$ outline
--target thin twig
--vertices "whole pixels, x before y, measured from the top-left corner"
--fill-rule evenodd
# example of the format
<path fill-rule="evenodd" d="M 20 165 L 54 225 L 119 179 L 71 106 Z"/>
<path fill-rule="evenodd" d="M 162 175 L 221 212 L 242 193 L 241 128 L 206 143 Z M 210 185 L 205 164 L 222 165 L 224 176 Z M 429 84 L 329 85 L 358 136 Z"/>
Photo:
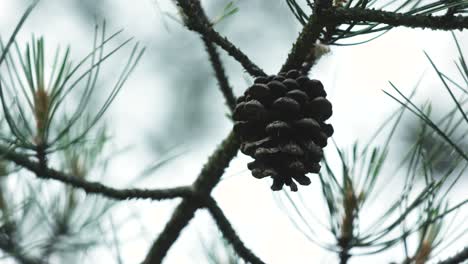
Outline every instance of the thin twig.
<path fill-rule="evenodd" d="M 313 16 L 315 17 L 310 17 L 309 22 L 304 28 L 303 31 L 307 26 L 309 29 L 309 33 L 304 36 L 305 37 L 309 36 L 311 38 L 309 41 L 313 41 L 313 46 L 312 44 L 308 53 L 304 54 L 303 61 L 301 65 L 301 72 L 306 75 L 310 72 L 311 69 L 320 57 L 320 46 L 317 46 L 317 40 L 320 36 L 320 33 L 323 27 L 322 23 L 318 23 L 319 18 L 322 14 L 322 10 L 326 8 L 330 8 L 333 1 L 322 1 L 318 0 L 320 1 L 315 1 L 315 6 L 309 6 L 314 9 Z M 329 25 L 326 27 L 327 32 L 331 32 L 336 28 L 336 24 L 334 25 Z M 308 40 L 300 40 L 302 41 L 306 41 Z"/>
<path fill-rule="evenodd" d="M 144 264 L 157 264 L 162 263 L 162 261 L 173 244 L 178 238 L 185 226 L 187 226 L 190 221 L 194 216 L 195 213 L 199 205 L 188 199 L 184 199 L 177 207 L 173 213 L 171 218 L 162 231 L 157 237 L 150 249 L 143 263 Z"/>
<path fill-rule="evenodd" d="M 248 59 L 248 57 L 226 39 L 220 36 L 217 32 L 213 30 L 206 17 L 200 22 L 200 15 L 202 8 L 198 0 L 177 0 L 177 4 L 181 7 L 185 14 L 185 23 L 190 29 L 198 32 L 227 51 L 233 57 L 240 62 L 249 73 L 254 76 L 265 76 L 265 73 Z M 151 247 L 144 261 L 144 264 L 154 264 L 161 263 L 163 259 L 172 245 L 178 238 L 182 230 L 189 222 L 194 215 L 195 211 L 203 205 L 200 199 L 184 199 L 174 212 L 170 220 Z M 206 164 L 193 185 L 193 190 L 197 197 L 209 197 L 212 190 L 219 181 L 225 169 L 237 153 L 240 143 L 238 138 L 231 132 L 229 136 L 225 139 L 212 155 Z M 293 51 L 297 57 L 301 55 L 296 52 L 306 50 L 310 43 L 304 43 L 311 39 L 310 36 L 302 39 L 304 48 Z"/>
<path fill-rule="evenodd" d="M 349 248 L 345 247 L 343 247 L 340 249 L 339 256 L 340 262 L 338 263 L 343 264 L 347 264 L 351 256 L 349 253 Z"/>
<path fill-rule="evenodd" d="M 193 185 L 194 196 L 189 198 L 184 198 L 175 210 L 171 218 L 161 233 L 157 238 L 151 247 L 143 264 L 160 264 L 170 248 L 178 238 L 183 228 L 187 225 L 194 215 L 196 210 L 203 206 L 202 198 L 208 197 L 213 189 L 219 181 L 225 170 L 229 165 L 230 161 L 237 155 L 240 143 L 238 139 L 232 131 L 227 138 L 221 143 L 210 157 L 208 161 L 204 166 Z"/>
<path fill-rule="evenodd" d="M 264 264 L 264 262 L 258 257 L 248 248 L 247 248 L 239 237 L 227 218 L 224 214 L 222 210 L 213 198 L 209 197 L 206 202 L 206 207 L 209 211 L 213 217 L 219 229 L 222 233 L 224 237 L 232 246 L 238 255 L 248 263 L 257 264 Z"/>
<path fill-rule="evenodd" d="M 465 247 L 464 249 L 455 255 L 446 259 L 442 261 L 438 262 L 438 264 L 455 264 L 462 263 L 467 260 L 468 260 L 468 247 Z"/>
<path fill-rule="evenodd" d="M 320 16 L 322 21 L 327 24 L 332 24 L 352 22 L 381 23 L 396 27 L 397 26 L 403 26 L 413 28 L 427 28 L 435 30 L 459 30 L 468 29 L 468 16 L 450 16 L 442 15 L 444 16 L 421 15 L 411 15 L 400 13 L 370 9 L 354 8 L 333 8 L 329 9 L 323 10 Z"/>
<path fill-rule="evenodd" d="M 116 200 L 143 199 L 160 200 L 191 196 L 191 191 L 190 187 L 179 187 L 163 189 L 157 189 L 153 190 L 149 189 L 140 189 L 136 188 L 120 189 L 109 187 L 98 182 L 87 181 L 81 178 L 50 168 L 42 168 L 39 163 L 31 160 L 26 156 L 0 145 L 0 153 L 2 153 L 4 159 L 14 162 L 17 165 L 35 173 L 38 178 L 45 179 L 53 179 L 80 189 L 89 194 L 98 194 Z"/>
<path fill-rule="evenodd" d="M 177 4 L 181 7 L 185 15 L 185 24 L 189 29 L 197 32 L 212 42 L 217 44 L 231 56 L 238 61 L 249 74 L 254 77 L 261 76 L 266 76 L 262 69 L 256 65 L 238 48 L 234 45 L 225 37 L 221 36 L 218 32 L 214 30 L 208 18 L 205 16 L 199 0 L 176 0 Z"/>
<path fill-rule="evenodd" d="M 203 41 L 206 49 L 209 56 L 210 61 L 215 73 L 215 75 L 218 81 L 219 87 L 222 93 L 231 112 L 233 112 L 235 108 L 236 104 L 236 98 L 230 85 L 218 52 L 217 51 L 215 46 L 211 40 L 202 34 L 200 35 Z M 207 24 L 208 19 L 204 11 L 201 7 L 200 3 L 198 1 L 198 12 L 197 12 L 199 20 L 202 21 L 200 24 Z M 187 27 L 190 27 L 189 22 L 192 20 L 186 19 Z"/>
<path fill-rule="evenodd" d="M 210 61 L 215 72 L 216 77 L 218 81 L 219 87 L 224 96 L 226 103 L 231 111 L 232 113 L 236 105 L 236 99 L 232 89 L 229 84 L 225 71 L 216 48 L 210 40 L 202 35 L 202 39 L 204 43 L 209 56 Z"/>
<path fill-rule="evenodd" d="M 435 30 L 443 30 L 468 29 L 468 17 L 464 16 L 442 16 L 420 15 L 409 15 L 405 14 L 371 9 L 353 8 L 329 8 L 315 12 L 310 17 L 292 48 L 286 62 L 280 71 L 287 71 L 291 69 L 300 69 L 304 62 L 306 62 L 305 72 L 310 70 L 310 65 L 314 63 L 314 57 L 309 55 L 313 53 L 313 49 L 323 27 L 327 25 L 334 25 L 352 22 L 359 22 L 380 23 L 392 26 L 402 26 L 414 28 L 429 28 Z M 309 57 L 313 60 L 306 61 L 303 59 Z"/>
<path fill-rule="evenodd" d="M 211 41 L 215 43 L 227 52 L 231 56 L 238 61 L 249 74 L 254 77 L 263 76 L 267 75 L 263 70 L 252 62 L 247 55 L 246 55 L 238 48 L 229 41 L 228 38 L 222 36 L 212 28 L 204 28 L 200 33 L 211 40 Z"/>
<path fill-rule="evenodd" d="M 314 52 L 315 54 L 315 44 L 319 37 L 323 26 L 321 22 L 319 22 L 319 16 L 313 14 L 309 19 L 307 24 L 303 27 L 302 31 L 293 45 L 293 46 L 284 65 L 282 66 L 281 71 L 284 72 L 288 71 L 292 69 L 301 69 L 304 62 L 308 65 L 302 70 L 305 71 L 309 71 L 314 63 L 315 59 Z M 307 75 L 307 72 L 303 73 Z M 308 60 L 304 58 L 309 58 Z"/>

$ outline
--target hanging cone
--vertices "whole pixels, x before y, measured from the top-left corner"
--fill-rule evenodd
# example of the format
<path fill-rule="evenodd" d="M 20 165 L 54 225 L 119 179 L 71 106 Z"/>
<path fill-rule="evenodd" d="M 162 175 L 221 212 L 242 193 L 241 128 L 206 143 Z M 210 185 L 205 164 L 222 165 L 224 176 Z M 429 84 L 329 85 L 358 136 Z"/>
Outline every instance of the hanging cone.
<path fill-rule="evenodd" d="M 241 141 L 240 151 L 254 158 L 253 162 L 249 163 L 248 167 L 254 177 L 259 178 L 272 177 L 273 181 L 272 190 L 281 190 L 284 185 L 289 186 L 292 191 L 297 191 L 297 183 L 308 186 L 311 182 L 306 173 L 318 173 L 320 169 L 320 161 L 323 157 L 323 149 L 327 144 L 327 139 L 335 132 L 330 124 L 323 123 L 332 116 L 332 104 L 326 99 L 327 95 L 321 82 L 317 80 L 312 80 L 295 69 L 286 73 L 256 78 L 253 85 L 247 89 L 244 95 L 238 98 L 236 107 L 233 116 L 235 122 L 234 129 Z"/>

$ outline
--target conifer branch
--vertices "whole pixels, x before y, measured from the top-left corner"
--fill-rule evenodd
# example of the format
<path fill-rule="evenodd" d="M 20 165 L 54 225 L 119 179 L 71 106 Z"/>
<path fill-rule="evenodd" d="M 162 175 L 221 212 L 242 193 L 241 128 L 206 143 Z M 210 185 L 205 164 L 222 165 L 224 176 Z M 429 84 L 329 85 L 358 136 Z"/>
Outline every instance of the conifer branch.
<path fill-rule="evenodd" d="M 314 47 L 316 42 L 319 38 L 323 27 L 329 25 L 336 26 L 342 24 L 354 22 L 362 22 L 368 24 L 373 24 L 377 23 L 386 24 L 392 27 L 403 26 L 413 28 L 428 28 L 434 30 L 459 30 L 468 29 L 468 17 L 459 15 L 457 16 L 450 15 L 436 16 L 418 14 L 414 15 L 377 10 L 372 9 L 352 8 L 329 8 L 317 9 L 309 18 L 298 38 L 293 45 L 286 62 L 280 70 L 284 72 L 293 69 L 299 69 L 303 68 L 303 71 L 309 71 L 316 59 L 313 55 Z M 304 62 L 307 67 L 302 67 Z"/>
<path fill-rule="evenodd" d="M 319 16 L 315 15 L 311 15 L 307 23 L 303 28 L 302 31 L 294 43 L 285 63 L 281 69 L 282 72 L 286 72 L 292 69 L 301 69 L 304 62 L 308 65 L 305 69 L 306 71 L 310 70 L 315 61 L 314 50 L 316 41 L 317 41 L 320 35 L 323 25 L 319 20 Z M 309 60 L 305 61 L 305 58 L 309 58 Z M 303 73 L 307 74 L 307 72 Z"/>
<path fill-rule="evenodd" d="M 457 16 L 449 15 L 437 16 L 417 14 L 418 15 L 412 15 L 372 9 L 352 8 L 332 8 L 323 10 L 320 16 L 321 20 L 326 24 L 330 23 L 333 24 L 339 24 L 351 22 L 379 23 L 386 24 L 394 27 L 403 26 L 413 28 L 426 28 L 434 30 L 459 30 L 468 29 L 468 17 L 459 15 Z"/>
<path fill-rule="evenodd" d="M 248 263 L 257 264 L 264 264 L 264 262 L 258 257 L 248 248 L 247 248 L 239 237 L 226 216 L 224 214 L 222 210 L 214 199 L 210 197 L 206 202 L 206 207 L 209 211 L 214 219 L 219 229 L 222 233 L 224 237 L 232 246 L 238 255 Z"/>
<path fill-rule="evenodd" d="M 236 98 L 231 87 L 230 86 L 223 66 L 219 55 L 216 48 L 210 40 L 203 36 L 202 35 L 202 39 L 205 45 L 211 63 L 217 79 L 219 87 L 226 101 L 226 103 L 232 113 L 234 111 L 236 104 Z"/>
<path fill-rule="evenodd" d="M 266 76 L 262 69 L 256 65 L 238 48 L 234 45 L 225 37 L 221 36 L 218 32 L 214 30 L 209 20 L 204 13 L 199 0 L 176 0 L 177 5 L 183 10 L 185 17 L 185 23 L 188 28 L 199 33 L 205 38 L 218 45 L 223 49 L 231 56 L 238 61 L 249 74 L 254 77 L 261 76 Z"/>
<path fill-rule="evenodd" d="M 225 71 L 221 61 L 220 56 L 216 49 L 211 40 L 202 34 L 199 35 L 203 41 L 216 77 L 217 78 L 219 87 L 224 97 L 229 108 L 233 113 L 236 103 L 236 99 L 233 92 L 232 88 L 230 87 L 228 79 L 225 73 Z M 198 2 L 198 12 L 197 12 L 199 20 L 203 21 L 206 23 L 200 22 L 202 24 L 207 24 L 208 19 L 206 15 Z M 190 19 L 185 19 L 186 26 L 190 28 Z"/>
<path fill-rule="evenodd" d="M 55 180 L 82 190 L 89 194 L 97 194 L 116 200 L 142 199 L 159 200 L 191 196 L 191 191 L 189 187 L 179 187 L 163 189 L 157 189 L 153 190 L 149 189 L 140 189 L 136 188 L 124 189 L 118 189 L 106 186 L 98 182 L 87 181 L 79 177 L 46 167 L 45 168 L 38 162 L 33 161 L 26 156 L 11 150 L 5 147 L 0 145 L 0 153 L 2 153 L 4 159 L 11 161 L 17 165 L 30 171 L 36 174 L 37 178 Z"/>
<path fill-rule="evenodd" d="M 161 263 L 172 245 L 178 238 L 183 229 L 193 217 L 196 211 L 203 206 L 203 202 L 210 194 L 213 189 L 219 181 L 225 170 L 229 165 L 230 161 L 235 157 L 239 149 L 240 143 L 232 130 L 227 138 L 221 143 L 209 158 L 193 185 L 194 196 L 188 198 L 184 198 L 182 202 L 178 205 L 169 221 L 166 225 L 162 232 L 157 238 L 151 247 L 143 264 L 150 264 Z"/>
<path fill-rule="evenodd" d="M 231 56 L 238 61 L 247 72 L 253 77 L 264 76 L 268 76 L 263 70 L 250 60 L 248 56 L 243 53 L 240 49 L 230 42 L 228 38 L 221 36 L 218 32 L 211 28 L 204 28 L 200 33 L 211 40 L 211 41 L 215 43 L 227 52 Z"/>
<path fill-rule="evenodd" d="M 462 263 L 467 260 L 468 260 L 468 247 L 465 247 L 464 249 L 455 255 L 446 259 L 442 261 L 438 262 L 438 264 L 455 264 Z"/>
<path fill-rule="evenodd" d="M 162 261 L 173 244 L 179 238 L 180 234 L 194 216 L 195 213 L 198 208 L 198 204 L 193 202 L 188 199 L 184 199 L 177 207 L 171 217 L 171 218 L 162 231 L 157 237 L 150 249 L 143 263 L 144 264 L 151 264 L 162 263 Z"/>
<path fill-rule="evenodd" d="M 32 172 L 39 178 L 55 180 L 82 190 L 89 194 L 96 194 L 116 200 L 139 199 L 158 200 L 176 198 L 183 198 L 163 230 L 153 243 L 145 259 L 143 264 L 161 263 L 169 250 L 179 237 L 182 231 L 189 223 L 199 208 L 207 208 L 225 238 L 233 247 L 239 256 L 249 263 L 265 263 L 244 245 L 222 210 L 211 196 L 211 192 L 219 181 L 230 162 L 237 154 L 240 142 L 232 130 L 228 136 L 213 153 L 191 186 L 155 190 L 143 189 L 117 189 L 95 182 L 87 181 L 74 175 L 48 167 L 44 149 L 39 149 L 36 162 L 33 157 L 0 145 L 0 157 Z M 429 28 L 435 30 L 462 30 L 468 28 L 468 17 L 448 15 L 440 16 L 389 12 L 380 10 L 357 8 L 336 8 L 316 6 L 313 15 L 307 19 L 307 14 L 303 17 L 305 26 L 294 44 L 281 71 L 285 72 L 294 69 L 301 69 L 306 75 L 318 58 L 315 54 L 316 44 L 324 28 L 343 24 L 361 22 L 366 25 L 388 25 L 385 29 L 398 26 L 417 28 Z M 219 46 L 242 65 L 251 76 L 266 76 L 262 69 L 256 65 L 238 48 L 227 39 L 214 30 L 211 22 L 204 12 L 199 0 L 175 0 L 183 12 L 185 25 L 191 30 L 198 32 L 202 38 L 221 90 L 231 111 L 235 108 L 236 99 L 227 77 L 215 44 Z M 44 260 L 31 258 L 24 254 L 22 247 L 6 233 L 0 229 L 0 248 L 19 262 L 25 264 L 44 264 Z M 342 249 L 341 256 L 341 263 L 347 263 L 350 255 L 352 232 L 348 236 L 344 236 L 339 245 Z M 468 259 L 468 248 L 464 248 L 459 254 L 438 263 L 445 264 L 460 263 Z M 0 64 L 5 58 L 10 42 L 0 57 Z M 350 211 L 348 225 L 352 231 L 352 211 Z M 53 239 L 49 241 L 51 246 L 57 242 Z"/>

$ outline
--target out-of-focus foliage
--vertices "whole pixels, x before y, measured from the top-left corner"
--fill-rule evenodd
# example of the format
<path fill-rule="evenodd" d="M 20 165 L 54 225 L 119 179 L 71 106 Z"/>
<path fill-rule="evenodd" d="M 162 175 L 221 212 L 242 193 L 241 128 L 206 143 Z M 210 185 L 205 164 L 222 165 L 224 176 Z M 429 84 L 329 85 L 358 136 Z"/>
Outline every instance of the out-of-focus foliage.
<path fill-rule="evenodd" d="M 29 7 L 6 43 L 0 42 L 0 97 L 2 105 L 2 115 L 0 119 L 0 144 L 8 146 L 5 153 L 0 153 L 0 249 L 10 257 L 21 263 L 46 263 L 51 260 L 62 262 L 67 259 L 80 264 L 88 248 L 94 248 L 106 242 L 107 226 L 100 223 L 103 216 L 114 204 L 97 196 L 87 197 L 73 187 L 54 184 L 30 178 L 20 169 L 2 158 L 10 151 L 20 151 L 26 155 L 55 164 L 72 177 L 83 179 L 96 176 L 100 170 L 105 170 L 108 158 L 101 156 L 108 138 L 105 125 L 96 130 L 97 124 L 122 87 L 143 53 L 139 46 L 135 45 L 121 73 L 111 88 L 110 93 L 104 103 L 96 110 L 89 107 L 97 85 L 102 63 L 120 49 L 128 44 L 130 39 L 110 49 L 105 45 L 118 36 L 120 31 L 108 37 L 104 25 L 101 30 L 96 26 L 92 51 L 79 62 L 73 63 L 70 58 L 70 48 L 66 48 L 63 53 L 59 47 L 52 58 L 45 54 L 44 38 L 34 38 L 24 49 L 15 41 L 15 37 L 23 23 L 34 7 L 35 3 Z M 50 71 L 48 65 L 52 65 Z"/>
<path fill-rule="evenodd" d="M 70 51 L 68 47 L 62 55 L 58 47 L 54 57 L 51 73 L 47 72 L 45 66 L 45 51 L 43 37 L 37 40 L 33 37 L 32 42 L 26 46 L 24 53 L 21 52 L 21 48 L 15 42 L 15 52 L 10 52 L 0 43 L 1 51 L 6 53 L 4 66 L 0 80 L 0 94 L 5 118 L 12 136 L 7 135 L 0 137 L 4 142 L 26 150 L 35 150 L 40 148 L 47 153 L 66 148 L 74 144 L 82 142 L 87 134 L 97 123 L 101 118 L 120 90 L 141 56 L 142 52 L 136 43 L 127 63 L 110 92 L 109 96 L 93 116 L 84 116 L 95 90 L 102 63 L 117 51 L 126 45 L 130 40 L 125 41 L 109 51 L 104 52 L 105 44 L 116 37 L 120 32 L 113 34 L 109 37 L 106 36 L 105 26 L 103 26 L 100 35 L 97 26 L 92 51 L 74 67 L 70 59 Z M 63 139 L 74 126 L 79 121 L 83 122 L 85 118 L 88 122 L 74 138 L 69 138 L 65 143 Z M 74 110 L 70 105 L 75 105 Z M 77 103 L 75 98 L 79 98 Z"/>
<path fill-rule="evenodd" d="M 324 162 L 326 170 L 320 174 L 321 189 L 328 213 L 327 219 L 317 219 L 310 205 L 311 199 L 316 199 L 313 195 L 302 192 L 296 197 L 286 193 L 278 198 L 281 206 L 285 209 L 294 225 L 311 241 L 330 251 L 338 253 L 342 262 L 355 255 L 369 255 L 382 252 L 396 245 L 403 245 L 406 257 L 405 262 L 420 260 L 424 262 L 436 256 L 443 249 L 458 240 L 466 237 L 465 227 L 454 227 L 453 223 L 463 223 L 463 215 L 455 217 L 457 210 L 464 206 L 468 200 L 464 200 L 453 205 L 449 203 L 449 193 L 466 173 L 467 163 L 459 155 L 454 157 L 449 166 L 441 167 L 439 162 L 445 157 L 446 151 L 427 151 L 427 144 L 433 135 L 425 124 L 418 132 L 415 140 L 407 143 L 407 150 L 399 155 L 402 159 L 394 171 L 387 157 L 390 150 L 402 151 L 391 147 L 394 132 L 403 127 L 400 119 L 405 109 L 404 105 L 399 114 L 394 115 L 394 126 L 384 130 L 390 132 L 381 147 L 373 147 L 374 136 L 367 144 L 354 144 L 349 152 L 336 147 L 340 163 L 336 164 L 328 158 Z M 408 248 L 408 240 L 412 240 L 419 236 L 417 248 L 412 253 Z M 433 149 L 440 149 L 447 146 L 438 141 Z M 386 209 L 375 214 L 375 206 Z M 376 136 L 383 131 L 385 126 L 376 131 Z M 328 240 L 322 235 L 323 231 L 328 233 Z M 458 123 L 451 123 L 450 129 L 456 127 Z M 423 179 L 422 187 L 419 180 Z M 389 189 L 393 190 L 390 194 Z"/>
<path fill-rule="evenodd" d="M 408 15 L 453 15 L 466 14 L 468 11 L 468 2 L 465 0 L 442 0 L 438 1 L 430 0 L 429 1 L 421 0 L 416 1 L 410 0 L 327 0 L 322 2 L 323 8 L 334 7 L 371 9 L 382 10 L 401 13 Z M 350 45 L 361 44 L 373 40 L 394 27 L 377 23 L 357 22 L 327 27 L 322 30 L 321 42 L 325 44 L 342 45 Z M 298 21 L 303 25 L 307 23 L 309 16 L 314 13 L 315 4 L 309 0 L 284 0 Z"/>

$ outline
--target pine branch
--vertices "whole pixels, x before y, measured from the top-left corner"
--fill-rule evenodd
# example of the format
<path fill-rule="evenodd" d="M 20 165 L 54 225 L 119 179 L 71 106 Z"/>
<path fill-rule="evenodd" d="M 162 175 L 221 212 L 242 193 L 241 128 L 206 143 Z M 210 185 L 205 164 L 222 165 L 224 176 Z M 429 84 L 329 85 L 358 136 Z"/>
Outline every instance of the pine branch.
<path fill-rule="evenodd" d="M 315 61 L 314 50 L 316 41 L 317 41 L 320 35 L 323 25 L 319 20 L 319 16 L 313 14 L 309 19 L 307 23 L 303 28 L 302 31 L 293 45 L 293 46 L 284 65 L 282 66 L 281 71 L 286 72 L 292 69 L 301 69 L 305 61 L 306 67 L 302 70 L 306 74 L 310 70 Z M 309 58 L 308 60 L 304 58 Z"/>
<path fill-rule="evenodd" d="M 158 236 L 151 247 L 143 263 L 144 264 L 157 264 L 162 263 L 162 261 L 173 244 L 179 237 L 182 231 L 188 224 L 193 217 L 199 205 L 196 203 L 188 199 L 184 199 L 177 207 L 173 213 L 171 218 L 163 230 Z"/>
<path fill-rule="evenodd" d="M 254 77 L 263 76 L 267 76 L 267 74 L 259 67 L 252 62 L 247 55 L 246 55 L 238 48 L 229 41 L 228 38 L 222 36 L 212 28 L 203 28 L 205 29 L 199 33 L 202 34 L 213 42 L 215 43 L 223 49 L 231 56 L 238 61 L 249 74 Z"/>
<path fill-rule="evenodd" d="M 229 41 L 226 37 L 222 37 L 218 32 L 214 30 L 210 22 L 204 13 L 199 0 L 176 0 L 177 3 L 183 11 L 185 15 L 185 23 L 188 28 L 199 33 L 205 38 L 218 45 L 223 49 L 231 56 L 238 61 L 249 74 L 254 77 L 261 76 L 266 76 L 266 74 L 256 65 L 238 48 Z"/>
<path fill-rule="evenodd" d="M 209 56 L 210 61 L 215 72 L 216 77 L 218 81 L 219 87 L 224 96 L 226 103 L 231 111 L 232 112 L 234 111 L 236 104 L 236 98 L 231 87 L 230 86 L 223 66 L 216 48 L 210 40 L 203 36 L 202 35 L 202 39 L 204 43 Z"/>
<path fill-rule="evenodd" d="M 213 217 L 219 229 L 222 233 L 224 237 L 232 246 L 238 255 L 248 263 L 257 264 L 263 264 L 264 262 L 259 258 L 248 248 L 247 248 L 239 237 L 227 218 L 224 214 L 222 210 L 214 199 L 210 197 L 206 202 L 206 206 L 209 211 Z"/>
<path fill-rule="evenodd" d="M 146 264 L 161 263 L 163 259 L 172 245 L 178 238 L 182 230 L 189 222 L 197 210 L 203 206 L 202 200 L 191 198 L 185 198 L 175 210 L 171 218 L 161 233 L 157 238 L 151 247 L 143 263 Z M 186 24 L 190 29 L 198 32 L 211 41 L 217 44 L 228 52 L 232 56 L 237 59 L 252 76 L 265 76 L 266 74 L 249 60 L 248 57 L 226 39 L 220 36 L 217 32 L 213 30 L 205 16 L 202 22 L 199 21 L 202 8 L 198 0 L 177 0 L 177 4 L 181 7 L 185 14 Z M 196 197 L 209 197 L 212 190 L 219 181 L 225 169 L 237 153 L 240 143 L 232 131 L 229 136 L 225 139 L 212 155 L 207 162 L 193 185 L 193 189 Z M 319 31 L 310 36 L 310 28 L 304 29 L 305 33 L 301 34 L 298 42 L 300 42 L 299 47 L 293 48 L 292 55 L 288 58 L 288 62 L 293 62 L 298 57 L 297 61 L 309 51 L 311 47 L 308 41 L 312 38 L 318 38 L 321 29 L 316 29 L 316 23 L 314 22 L 312 27 L 314 32 Z"/>
<path fill-rule="evenodd" d="M 468 17 L 459 15 L 460 16 L 443 15 L 445 16 L 420 15 L 411 15 L 400 13 L 370 9 L 354 8 L 335 8 L 323 10 L 320 16 L 321 21 L 327 24 L 338 24 L 352 22 L 381 23 L 396 27 L 399 26 L 403 26 L 413 28 L 427 28 L 435 30 L 459 30 L 468 29 Z"/>
<path fill-rule="evenodd" d="M 89 194 L 96 194 L 117 200 L 142 199 L 160 200 L 191 196 L 191 191 L 189 187 L 177 187 L 173 188 L 152 190 L 148 189 L 139 189 L 135 188 L 127 189 L 118 189 L 109 187 L 98 182 L 87 181 L 79 177 L 49 168 L 44 168 L 37 162 L 30 160 L 28 157 L 18 153 L 0 145 L 0 153 L 2 153 L 4 159 L 14 162 L 15 164 L 36 174 L 37 177 L 43 179 L 52 179 L 74 187 L 82 190 Z"/>
<path fill-rule="evenodd" d="M 339 250 L 339 254 L 338 252 L 340 262 L 338 263 L 343 264 L 347 264 L 351 257 L 350 251 L 351 247 L 350 238 L 340 238 L 338 242 Z"/>
<path fill-rule="evenodd" d="M 206 49 L 209 56 L 210 61 L 215 72 L 215 75 L 218 81 L 219 87 L 225 98 L 228 106 L 233 113 L 236 103 L 236 99 L 230 86 L 223 66 L 218 52 L 217 52 L 216 48 L 211 40 L 202 34 L 200 34 L 203 41 Z M 200 21 L 204 21 L 206 23 L 200 22 L 202 24 L 207 24 L 208 19 L 206 15 L 198 2 L 198 10 L 197 14 Z M 190 28 L 190 20 L 186 19 L 186 26 Z"/>
<path fill-rule="evenodd" d="M 462 263 L 467 260 L 468 260 L 468 247 L 465 247 L 464 249 L 455 255 L 449 258 L 442 261 L 438 262 L 438 264 L 455 264 Z"/>
<path fill-rule="evenodd" d="M 161 233 L 157 238 L 151 247 L 143 264 L 152 264 L 161 263 L 170 248 L 178 238 L 182 230 L 194 216 L 196 210 L 203 207 L 203 200 L 208 197 L 213 189 L 219 181 L 225 170 L 229 165 L 230 161 L 235 157 L 238 151 L 240 143 L 232 130 L 227 138 L 220 144 L 204 166 L 193 185 L 194 196 L 189 198 L 184 198 L 175 210 L 171 218 Z"/>
<path fill-rule="evenodd" d="M 453 30 L 458 29 L 460 30 L 468 28 L 468 17 L 464 16 L 453 16 L 447 15 L 443 16 L 421 15 L 412 15 L 371 9 L 353 8 L 327 8 L 318 10 L 311 15 L 299 36 L 295 42 L 287 59 L 281 70 L 284 72 L 293 69 L 302 69 L 306 74 L 317 59 L 313 56 L 315 43 L 319 38 L 322 30 L 324 26 L 329 25 L 335 26 L 341 24 L 353 22 L 376 23 L 380 23 L 395 27 L 402 26 L 413 28 L 427 28 L 435 30 Z"/>

